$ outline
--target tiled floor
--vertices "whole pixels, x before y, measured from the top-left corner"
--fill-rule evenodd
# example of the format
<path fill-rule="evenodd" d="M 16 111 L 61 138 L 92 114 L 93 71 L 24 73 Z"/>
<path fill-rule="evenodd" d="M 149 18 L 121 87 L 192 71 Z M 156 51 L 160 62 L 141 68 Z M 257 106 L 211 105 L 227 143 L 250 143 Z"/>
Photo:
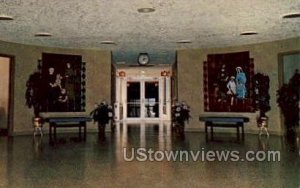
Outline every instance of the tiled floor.
<path fill-rule="evenodd" d="M 205 133 L 186 133 L 184 138 L 173 134 L 165 127 L 151 125 L 141 126 L 129 126 L 123 129 L 116 128 L 115 133 L 107 133 L 105 141 L 99 141 L 96 133 L 88 133 L 86 142 L 76 142 L 71 138 L 77 136 L 70 134 L 59 134 L 59 142 L 54 146 L 49 145 L 47 135 L 42 140 L 38 137 L 34 141 L 32 136 L 17 136 L 12 138 L 0 137 L 0 187 L 296 187 L 300 187 L 300 166 L 299 143 L 287 141 L 283 138 L 278 136 L 271 136 L 268 140 L 265 136 L 259 139 L 257 135 L 247 135 L 243 143 L 235 143 L 235 134 L 216 134 L 217 141 L 205 142 Z M 140 162 L 136 159 L 131 162 L 124 161 L 124 146 L 129 157 L 133 148 L 145 147 L 154 151 L 199 151 L 203 152 L 214 151 L 239 151 L 242 157 L 248 151 L 263 151 L 276 150 L 281 151 L 280 162 L 250 162 L 242 161 L 236 162 L 230 161 L 226 162 L 201 160 L 193 161 L 190 155 L 190 161 L 181 162 L 179 158 L 175 161 L 166 160 L 153 162 L 149 161 Z"/>

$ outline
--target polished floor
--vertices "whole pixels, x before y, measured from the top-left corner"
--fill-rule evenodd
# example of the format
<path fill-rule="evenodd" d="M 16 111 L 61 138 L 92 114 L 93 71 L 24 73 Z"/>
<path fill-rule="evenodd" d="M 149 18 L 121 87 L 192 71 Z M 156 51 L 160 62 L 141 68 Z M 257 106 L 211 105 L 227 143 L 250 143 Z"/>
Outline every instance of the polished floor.
<path fill-rule="evenodd" d="M 88 133 L 86 142 L 78 142 L 75 134 L 60 134 L 56 145 L 49 145 L 47 136 L 34 138 L 30 136 L 16 136 L 12 138 L 0 137 L 0 187 L 291 187 L 300 188 L 300 163 L 299 140 L 289 141 L 282 137 L 277 136 L 263 137 L 247 134 L 244 142 L 238 142 L 233 134 L 215 134 L 215 140 L 206 142 L 204 133 L 185 133 L 184 137 L 172 134 L 169 128 L 163 125 L 144 125 L 140 126 L 134 125 L 118 125 L 114 133 L 106 133 L 105 140 L 98 138 L 96 133 Z M 173 161 L 164 160 L 155 162 L 148 160 L 143 162 L 136 160 L 129 162 L 124 160 L 124 148 L 129 152 L 133 148 L 140 147 L 160 151 L 238 151 L 243 154 L 249 151 L 280 151 L 280 162 L 255 161 L 251 162 L 241 161 L 237 162 L 231 161 L 210 161 L 192 160 L 183 162 L 179 160 Z"/>

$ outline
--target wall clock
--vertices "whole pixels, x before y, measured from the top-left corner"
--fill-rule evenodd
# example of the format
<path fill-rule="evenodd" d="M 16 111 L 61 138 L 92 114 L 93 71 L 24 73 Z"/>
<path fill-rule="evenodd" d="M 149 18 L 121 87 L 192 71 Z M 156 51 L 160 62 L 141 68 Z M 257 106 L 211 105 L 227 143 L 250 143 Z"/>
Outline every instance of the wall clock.
<path fill-rule="evenodd" d="M 138 63 L 141 65 L 147 65 L 150 61 L 150 59 L 148 53 L 140 53 L 138 57 Z"/>

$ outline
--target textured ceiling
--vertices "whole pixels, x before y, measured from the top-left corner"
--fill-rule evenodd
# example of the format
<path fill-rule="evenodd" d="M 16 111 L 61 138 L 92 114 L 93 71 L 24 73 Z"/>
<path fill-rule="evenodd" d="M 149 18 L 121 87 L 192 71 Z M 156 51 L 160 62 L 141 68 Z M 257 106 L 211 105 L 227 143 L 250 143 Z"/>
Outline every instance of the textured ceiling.
<path fill-rule="evenodd" d="M 282 19 L 282 15 L 292 12 L 300 12 L 300 0 L 294 0 L 179 0 L 65 0 L 0 0 L 0 14 L 13 15 L 14 21 L 1 21 L 0 28 L 0 40 L 26 44 L 73 48 L 87 48 L 106 49 L 120 52 L 125 51 L 172 51 L 185 48 L 205 48 L 231 46 L 277 40 L 300 36 L 300 19 Z M 137 12 L 137 9 L 142 7 L 154 7 L 156 12 L 143 14 Z M 254 30 L 260 34 L 253 36 L 239 36 L 240 32 Z M 49 32 L 54 36 L 47 38 L 33 36 L 38 32 Z M 192 44 L 177 44 L 176 41 L 186 39 L 191 40 Z M 115 45 L 100 44 L 104 40 L 115 40 Z"/>

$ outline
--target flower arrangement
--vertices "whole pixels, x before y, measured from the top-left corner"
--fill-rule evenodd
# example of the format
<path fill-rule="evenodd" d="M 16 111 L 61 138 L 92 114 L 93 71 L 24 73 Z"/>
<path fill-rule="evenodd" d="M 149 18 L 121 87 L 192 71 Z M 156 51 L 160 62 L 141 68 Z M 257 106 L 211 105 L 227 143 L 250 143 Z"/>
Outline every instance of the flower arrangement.
<path fill-rule="evenodd" d="M 257 118 L 257 125 L 260 129 L 260 135 L 262 134 L 262 130 L 265 130 L 268 136 L 269 134 L 267 130 L 268 124 L 268 116 L 265 114 L 271 109 L 270 104 L 270 97 L 269 93 L 270 81 L 269 76 L 264 74 L 258 73 L 256 74 L 255 74 L 253 78 L 254 92 L 255 110 L 259 110 L 259 115 Z"/>
<path fill-rule="evenodd" d="M 99 104 L 95 103 L 95 108 L 90 114 L 94 122 L 97 122 L 98 124 L 99 130 L 101 127 L 105 129 L 105 125 L 109 123 L 109 121 L 113 119 L 113 107 L 110 105 L 105 102 L 107 101 L 103 101 Z"/>
<path fill-rule="evenodd" d="M 283 84 L 281 88 L 277 91 L 277 102 L 284 116 L 284 120 L 287 131 L 293 131 L 294 128 L 299 125 L 299 110 L 300 80 L 300 75 L 297 69 L 296 71 L 292 78 L 290 79 L 288 84 Z"/>
<path fill-rule="evenodd" d="M 269 85 L 270 81 L 269 76 L 259 73 L 258 73 L 254 75 L 253 79 L 254 91 L 255 109 L 260 111 L 259 117 L 267 117 L 266 115 L 266 111 L 267 112 L 271 109 L 270 104 Z"/>
<path fill-rule="evenodd" d="M 185 124 L 185 122 L 188 122 L 191 116 L 190 115 L 190 107 L 184 102 L 176 102 L 172 107 L 172 124 L 174 128 L 183 132 Z"/>
<path fill-rule="evenodd" d="M 25 95 L 26 103 L 26 104 L 28 107 L 29 108 L 33 108 L 35 117 L 38 117 L 41 110 L 43 100 L 42 96 L 42 92 L 43 92 L 41 89 L 42 81 L 41 83 L 42 78 L 41 77 L 41 73 L 38 71 L 35 72 L 29 76 L 29 78 L 26 83 L 26 87 L 27 87 Z"/>

